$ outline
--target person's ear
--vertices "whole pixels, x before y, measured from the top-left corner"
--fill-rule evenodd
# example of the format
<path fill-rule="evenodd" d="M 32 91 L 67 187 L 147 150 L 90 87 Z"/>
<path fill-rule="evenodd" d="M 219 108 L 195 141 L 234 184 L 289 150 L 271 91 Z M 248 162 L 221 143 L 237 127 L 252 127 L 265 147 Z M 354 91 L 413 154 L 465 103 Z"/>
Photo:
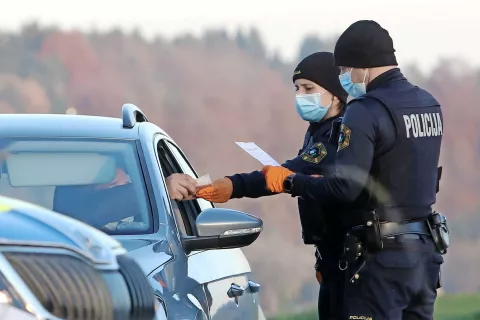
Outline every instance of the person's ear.
<path fill-rule="evenodd" d="M 339 98 L 334 95 L 332 95 L 332 106 L 338 106 L 340 105 L 340 101 Z"/>

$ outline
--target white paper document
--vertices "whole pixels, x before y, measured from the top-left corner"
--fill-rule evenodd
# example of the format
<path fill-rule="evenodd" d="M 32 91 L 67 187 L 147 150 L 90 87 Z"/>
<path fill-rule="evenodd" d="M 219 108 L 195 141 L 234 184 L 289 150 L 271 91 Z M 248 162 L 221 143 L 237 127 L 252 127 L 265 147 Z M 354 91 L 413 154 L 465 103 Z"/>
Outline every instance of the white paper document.
<path fill-rule="evenodd" d="M 259 147 L 253 142 L 235 142 L 237 145 L 253 157 L 264 165 L 279 166 L 278 162 L 277 162 L 268 154 Z"/>
<path fill-rule="evenodd" d="M 202 188 L 207 186 L 212 185 L 212 182 L 210 177 L 208 173 L 207 175 L 202 176 L 196 179 L 197 183 L 197 188 Z"/>

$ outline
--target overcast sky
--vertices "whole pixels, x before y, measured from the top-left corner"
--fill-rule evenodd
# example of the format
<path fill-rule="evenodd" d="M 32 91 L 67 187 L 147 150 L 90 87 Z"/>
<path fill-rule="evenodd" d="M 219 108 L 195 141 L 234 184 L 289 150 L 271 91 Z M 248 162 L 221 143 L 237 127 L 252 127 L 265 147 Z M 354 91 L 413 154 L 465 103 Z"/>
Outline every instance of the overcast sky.
<path fill-rule="evenodd" d="M 415 61 L 420 62 L 423 70 L 427 70 L 441 57 L 457 57 L 480 67 L 480 2 L 476 0 L 364 0 L 360 1 L 348 0 L 186 0 L 81 0 L 77 1 L 65 0 L 2 0 L 2 8 L 0 12 L 0 29 L 16 30 L 25 22 L 36 20 L 44 24 L 54 24 L 69 28 L 89 29 L 94 26 L 101 30 L 119 26 L 127 30 L 137 26 L 148 38 L 158 33 L 168 38 L 184 32 L 199 33 L 206 28 L 217 27 L 224 27 L 232 31 L 239 27 L 256 26 L 261 32 L 269 50 L 279 50 L 284 58 L 291 59 L 295 57 L 302 37 L 310 33 L 328 35 L 342 31 L 358 19 L 374 19 L 388 30 L 393 38 L 399 64 Z"/>

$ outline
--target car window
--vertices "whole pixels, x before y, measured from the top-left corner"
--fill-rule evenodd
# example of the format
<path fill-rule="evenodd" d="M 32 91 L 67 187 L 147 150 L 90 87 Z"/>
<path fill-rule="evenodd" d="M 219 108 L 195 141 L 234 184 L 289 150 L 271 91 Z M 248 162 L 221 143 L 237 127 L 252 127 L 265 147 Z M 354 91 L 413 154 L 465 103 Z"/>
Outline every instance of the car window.
<path fill-rule="evenodd" d="M 182 169 L 182 172 L 191 176 L 196 179 L 198 178 L 198 177 L 185 157 L 181 151 L 173 144 L 167 141 L 167 145 L 169 149 L 170 150 Z M 196 215 L 200 214 L 199 213 L 207 208 L 211 208 L 212 206 L 211 202 L 207 201 L 203 199 L 196 199 L 195 202 L 197 202 L 199 206 L 200 210 L 196 212 Z"/>
<path fill-rule="evenodd" d="M 0 140 L 0 159 L 2 159 L 0 181 L 0 194 L 33 203 L 82 221 L 109 234 L 140 234 L 153 232 L 152 214 L 135 140 L 95 139 L 36 139 L 10 138 Z"/>
<path fill-rule="evenodd" d="M 194 178 L 197 178 L 197 176 L 192 168 L 179 149 L 172 143 L 167 140 L 160 140 L 157 147 L 160 162 L 164 176 L 167 177 L 174 173 L 188 174 Z M 172 201 L 172 205 L 179 230 L 183 235 L 196 236 L 195 220 L 199 213 L 207 207 L 211 207 L 207 201 L 200 199 L 201 201 L 197 200 L 183 201 Z"/>
<path fill-rule="evenodd" d="M 194 220 L 195 214 L 196 208 L 192 201 L 177 201 L 171 200 L 173 212 L 174 213 L 176 222 L 180 233 L 184 235 L 192 236 L 196 235 L 196 230 Z M 182 169 L 181 167 L 168 147 L 166 140 L 160 140 L 157 145 L 159 160 L 164 177 L 166 178 L 175 173 L 183 173 Z"/>

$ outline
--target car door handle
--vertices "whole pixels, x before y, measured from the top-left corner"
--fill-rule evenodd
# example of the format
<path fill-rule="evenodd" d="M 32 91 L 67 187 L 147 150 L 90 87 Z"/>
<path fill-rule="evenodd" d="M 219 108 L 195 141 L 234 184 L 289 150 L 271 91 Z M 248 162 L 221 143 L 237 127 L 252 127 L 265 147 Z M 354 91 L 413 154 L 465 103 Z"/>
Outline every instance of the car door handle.
<path fill-rule="evenodd" d="M 258 293 L 260 289 L 261 285 L 253 281 L 249 280 L 248 283 L 248 287 L 247 285 L 248 290 L 252 293 Z"/>
<path fill-rule="evenodd" d="M 236 298 L 242 296 L 245 290 L 245 289 L 238 285 L 234 283 L 232 283 L 230 288 L 227 292 L 228 297 L 231 298 Z"/>

